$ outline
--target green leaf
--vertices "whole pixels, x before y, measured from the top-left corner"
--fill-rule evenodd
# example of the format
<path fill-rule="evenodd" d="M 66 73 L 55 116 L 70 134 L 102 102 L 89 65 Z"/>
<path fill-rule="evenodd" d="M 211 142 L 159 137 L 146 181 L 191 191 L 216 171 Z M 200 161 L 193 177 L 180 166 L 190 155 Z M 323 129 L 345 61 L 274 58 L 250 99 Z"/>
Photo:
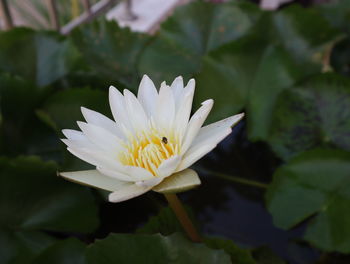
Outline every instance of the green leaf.
<path fill-rule="evenodd" d="M 206 239 L 205 240 L 205 244 L 209 247 L 215 249 L 223 249 L 227 253 L 230 255 L 232 264 L 233 263 L 242 264 L 254 264 L 256 263 L 251 254 L 249 250 L 243 249 L 240 248 L 236 245 L 230 240 L 219 238 L 208 238 Z"/>
<path fill-rule="evenodd" d="M 85 264 L 85 256 L 84 256 L 86 245 L 74 238 L 69 239 L 60 241 L 49 247 L 45 250 L 32 261 L 33 264 L 49 264 L 47 263 L 54 264 Z"/>
<path fill-rule="evenodd" d="M 334 74 L 321 74 L 310 78 L 296 87 L 284 91 L 278 98 L 273 116 L 273 120 L 269 137 L 269 142 L 276 153 L 284 159 L 288 159 L 298 153 L 311 148 L 319 146 L 327 146 L 350 150 L 350 139 L 349 135 L 350 127 L 350 80 Z"/>
<path fill-rule="evenodd" d="M 315 7 L 314 8 L 324 15 L 325 18 L 333 25 L 339 28 L 348 33 L 350 33 L 349 27 L 348 27 L 350 16 L 350 1 L 348 0 L 344 0 L 340 1 L 335 1 L 325 2 L 321 4 L 315 5 Z"/>
<path fill-rule="evenodd" d="M 298 64 L 310 72 L 314 72 L 321 69 L 322 65 L 323 56 L 330 44 L 335 42 L 344 37 L 342 33 L 336 29 L 322 16 L 316 10 L 309 8 L 304 8 L 298 5 L 293 5 L 271 14 L 272 18 L 271 23 L 274 30 L 270 30 L 271 34 L 269 37 L 272 40 L 277 40 L 282 43 L 285 48 L 292 54 Z M 260 24 L 257 26 L 270 26 Z"/>
<path fill-rule="evenodd" d="M 108 94 L 99 90 L 95 90 L 88 88 L 77 88 L 73 89 L 61 91 L 55 93 L 46 100 L 43 105 L 41 111 L 41 115 L 46 114 L 45 118 L 50 120 L 49 122 L 56 125 L 58 130 L 65 129 L 69 128 L 70 129 L 78 128 L 76 121 L 80 120 L 84 120 L 81 111 L 82 106 L 101 113 L 104 114 L 110 113 L 110 110 L 108 102 Z"/>
<path fill-rule="evenodd" d="M 285 264 L 287 263 L 280 258 L 281 257 L 276 256 L 274 252 L 269 248 L 265 246 L 261 247 L 253 250 L 253 252 L 252 252 L 257 264 Z"/>
<path fill-rule="evenodd" d="M 41 232 L 33 231 L 16 231 L 0 226 L 0 240 L 1 250 L 0 259 L 0 263 L 5 264 L 29 264 L 34 257 L 41 252 L 54 243 L 55 239 Z"/>
<path fill-rule="evenodd" d="M 269 187 L 266 196 L 267 205 L 276 225 L 282 228 L 290 228 L 311 217 L 306 232 L 305 238 L 316 246 L 328 251 L 337 251 L 345 253 L 350 253 L 350 188 L 349 190 L 350 179 L 349 175 L 350 169 L 350 153 L 341 150 L 319 149 L 315 149 L 300 154 L 279 169 L 275 172 L 273 182 Z"/>
<path fill-rule="evenodd" d="M 234 41 L 212 52 L 204 58 L 201 72 L 197 75 L 198 87 L 196 97 L 196 105 L 208 98 L 213 98 L 216 103 L 209 120 L 217 120 L 246 108 L 248 121 L 248 134 L 251 140 L 265 140 L 269 130 L 276 97 L 282 91 L 306 76 L 319 72 L 322 68 L 322 58 L 329 45 L 340 39 L 341 33 L 333 29 L 325 19 L 316 12 L 301 8 L 294 6 L 273 13 L 264 13 L 253 28 L 242 38 Z"/>
<path fill-rule="evenodd" d="M 158 215 L 150 217 L 150 218 L 146 224 L 138 229 L 136 233 L 150 234 L 154 234 L 159 233 L 163 235 L 169 235 L 175 232 L 183 232 L 183 229 L 172 210 L 168 207 L 163 207 L 160 211 Z M 230 255 L 232 263 L 247 264 L 253 264 L 255 263 L 250 254 L 248 250 L 241 249 L 237 246 L 231 241 L 226 239 L 216 238 L 205 238 L 204 243 L 209 247 L 215 249 L 223 249 L 226 253 Z M 190 208 L 186 208 L 189 213 L 191 214 Z"/>
<path fill-rule="evenodd" d="M 145 224 L 141 227 L 137 229 L 137 233 L 148 234 L 154 234 L 159 233 L 163 235 L 169 235 L 176 232 L 183 232 L 183 228 L 182 227 L 171 208 L 167 207 L 163 207 L 156 216 L 151 216 L 147 222 L 146 224 Z M 189 212 L 191 211 L 187 210 L 185 211 Z"/>
<path fill-rule="evenodd" d="M 101 91 L 88 88 L 76 88 L 57 92 L 52 95 L 42 104 L 41 109 L 37 113 L 39 118 L 50 127 L 56 129 L 55 140 L 61 147 L 61 149 L 66 146 L 58 139 L 62 129 L 78 129 L 76 121 L 84 121 L 81 111 L 81 107 L 83 106 L 106 115 L 110 114 L 110 110 L 108 102 L 108 97 L 107 93 Z M 89 169 L 93 168 L 88 164 L 80 160 L 66 151 L 64 151 L 64 161 L 61 170 L 70 171 Z"/>
<path fill-rule="evenodd" d="M 146 73 L 157 83 L 164 81 L 172 81 L 176 76 L 181 75 L 186 79 L 198 72 L 201 61 L 201 56 L 214 49 L 228 42 L 239 38 L 245 34 L 252 25 L 258 12 L 249 4 L 242 5 L 231 3 L 225 3 L 218 5 L 197 1 L 196 2 L 180 7 L 174 13 L 162 26 L 160 31 L 153 42 L 146 49 L 142 55 L 139 67 L 140 74 Z"/>
<path fill-rule="evenodd" d="M 37 32 L 30 29 L 22 28 L 17 28 L 10 31 L 0 33 L 0 69 L 4 71 L 19 75 L 34 82 L 40 86 L 45 86 L 50 84 L 67 75 L 70 71 L 74 69 L 75 65 L 79 59 L 79 55 L 77 51 L 70 41 L 58 34 L 53 32 Z"/>
<path fill-rule="evenodd" d="M 38 157 L 21 157 L 11 160 L 4 158 L 0 158 L 0 209 L 1 213 L 0 226 L 4 226 L 12 230 L 48 230 L 62 232 L 76 232 L 87 233 L 92 231 L 98 226 L 97 209 L 95 203 L 89 191 L 77 185 L 68 183 L 56 176 L 57 166 L 52 162 L 42 162 Z"/>
<path fill-rule="evenodd" d="M 197 263 L 207 264 L 218 263 L 222 264 L 226 263 L 230 263 L 230 257 L 222 250 L 214 250 L 209 248 L 202 244 L 192 243 L 179 234 L 175 234 L 166 237 L 158 234 L 156 235 L 148 235 L 136 234 L 132 235 L 128 234 L 111 234 L 106 239 L 97 241 L 87 249 L 87 263 L 93 264 L 98 263 L 102 264 L 113 263 L 167 263 L 171 264 L 174 263 Z"/>
<path fill-rule="evenodd" d="M 266 136 L 270 123 L 270 117 L 277 94 L 281 91 L 295 82 L 303 74 L 290 57 L 288 53 L 280 46 L 269 44 L 265 46 L 255 36 L 251 36 L 232 43 L 213 52 L 204 59 L 204 64 L 201 72 L 197 78 L 198 83 L 196 97 L 196 106 L 200 102 L 208 98 L 213 98 L 215 102 L 215 106 L 210 115 L 210 120 L 218 120 L 238 112 L 247 105 L 248 131 L 252 139 L 262 139 Z"/>
<path fill-rule="evenodd" d="M 149 41 L 150 37 L 144 34 L 136 33 L 131 32 L 128 28 L 120 28 L 115 21 L 108 21 L 100 19 L 89 24 L 84 25 L 73 31 L 72 36 L 74 42 L 81 52 L 91 68 L 100 75 L 100 78 L 108 80 L 112 84 L 117 81 L 122 83 L 130 88 L 136 87 L 138 79 L 138 75 L 136 69 L 136 65 L 141 52 Z"/>
<path fill-rule="evenodd" d="M 45 88 L 39 87 L 30 82 L 19 77 L 14 77 L 7 74 L 0 74 L 0 91 L 1 103 L 0 107 L 2 117 L 0 131 L 1 129 L 1 153 L 8 155 L 30 154 L 31 155 L 35 154 L 47 159 L 59 159 L 60 157 L 57 135 L 50 129 L 44 125 L 36 118 L 35 111 L 50 90 Z"/>

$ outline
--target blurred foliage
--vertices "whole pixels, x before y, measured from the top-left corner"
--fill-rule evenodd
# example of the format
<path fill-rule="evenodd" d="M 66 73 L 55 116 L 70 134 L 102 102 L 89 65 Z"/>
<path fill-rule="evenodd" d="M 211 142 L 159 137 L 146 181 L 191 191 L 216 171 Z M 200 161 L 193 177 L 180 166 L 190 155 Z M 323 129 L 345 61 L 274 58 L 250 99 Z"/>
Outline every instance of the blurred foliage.
<path fill-rule="evenodd" d="M 350 182 L 350 64 L 349 39 L 350 5 L 348 0 L 305 8 L 295 5 L 287 6 L 278 11 L 264 12 L 248 2 L 233 2 L 214 4 L 199 1 L 178 8 L 153 37 L 119 28 L 117 24 L 101 19 L 79 27 L 68 36 L 61 36 L 56 33 L 22 28 L 0 33 L 0 199 L 0 263 L 138 263 L 146 261 L 164 263 L 284 263 L 267 249 L 243 249 L 228 239 L 208 238 L 203 245 L 190 243 L 181 233 L 181 229 L 171 210 L 164 209 L 137 230 L 136 234 L 112 234 L 101 240 L 94 240 L 101 237 L 101 211 L 105 202 L 100 193 L 64 181 L 56 177 L 57 170 L 79 170 L 89 166 L 68 154 L 59 139 L 63 128 L 77 128 L 75 121 L 81 120 L 80 107 L 84 106 L 111 116 L 107 100 L 108 85 L 136 90 L 142 75 L 146 73 L 159 84 L 163 80 L 170 81 L 178 75 L 197 80 L 195 105 L 208 98 L 215 99 L 215 106 L 210 116 L 211 122 L 243 110 L 247 113 L 245 123 L 247 129 L 239 129 L 236 136 L 239 141 L 245 132 L 250 142 L 243 142 L 270 157 L 263 160 L 280 160 L 267 165 L 271 182 L 266 193 L 266 204 L 276 226 L 287 230 L 302 224 L 305 228 L 304 240 L 323 254 L 319 262 L 336 254 L 338 260 L 350 251 L 350 195 L 349 190 Z M 243 156 L 245 167 L 254 167 L 253 160 Z M 202 190 L 203 200 L 211 198 Z M 224 200 L 226 196 L 222 193 L 214 195 Z M 233 158 L 243 158 L 239 153 Z M 124 214 L 117 217 L 129 217 Z"/>
<path fill-rule="evenodd" d="M 11 0 L 9 2 L 12 12 L 16 18 L 16 22 L 28 26 L 38 29 L 45 29 L 52 28 L 50 21 L 48 9 L 48 1 L 38 0 L 25 1 L 19 0 Z M 85 10 L 83 3 L 83 1 L 77 0 L 59 0 L 61 1 L 56 1 L 56 5 L 58 13 L 58 18 L 61 25 L 68 23 L 73 19 L 82 14 Z M 100 0 L 89 0 L 92 5 L 96 3 Z"/>

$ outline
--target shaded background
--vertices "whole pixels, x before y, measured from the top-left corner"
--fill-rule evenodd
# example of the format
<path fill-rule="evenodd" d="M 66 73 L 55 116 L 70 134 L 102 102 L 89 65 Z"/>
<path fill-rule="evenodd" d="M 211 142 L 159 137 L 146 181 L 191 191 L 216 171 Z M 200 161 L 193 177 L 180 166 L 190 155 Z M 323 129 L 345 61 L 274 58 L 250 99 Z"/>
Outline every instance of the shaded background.
<path fill-rule="evenodd" d="M 91 22 L 79 26 L 66 36 L 46 29 L 51 27 L 46 7 L 38 0 L 35 13 L 40 11 L 40 24 L 37 16 L 31 17 L 28 6 L 19 1 L 10 2 L 17 15 L 28 22 L 33 28 L 16 27 L 0 33 L 0 189 L 0 263 L 155 263 L 331 263 L 350 263 L 350 111 L 349 50 L 350 0 L 321 2 L 301 1 L 285 3 L 276 11 L 263 11 L 256 2 L 245 1 L 195 1 L 178 7 L 154 35 L 134 32 L 100 16 Z M 63 128 L 78 128 L 75 121 L 82 120 L 79 106 L 85 106 L 111 117 L 107 97 L 108 87 L 112 84 L 121 90 L 127 88 L 135 92 L 143 74 L 147 74 L 158 84 L 165 79 L 168 83 L 181 74 L 186 81 L 193 77 L 197 81 L 194 109 L 205 99 L 213 97 L 215 104 L 209 119 L 209 123 L 245 110 L 247 116 L 218 147 L 194 166 L 203 182 L 199 188 L 180 195 L 204 236 L 221 238 L 197 245 L 186 240 L 178 223 L 160 195 L 150 193 L 120 204 L 106 203 L 106 193 L 70 183 L 55 176 L 57 171 L 83 170 L 91 167 L 69 154 L 59 139 Z M 59 1 L 59 21 L 63 25 L 79 15 L 84 9 L 79 1 Z"/>

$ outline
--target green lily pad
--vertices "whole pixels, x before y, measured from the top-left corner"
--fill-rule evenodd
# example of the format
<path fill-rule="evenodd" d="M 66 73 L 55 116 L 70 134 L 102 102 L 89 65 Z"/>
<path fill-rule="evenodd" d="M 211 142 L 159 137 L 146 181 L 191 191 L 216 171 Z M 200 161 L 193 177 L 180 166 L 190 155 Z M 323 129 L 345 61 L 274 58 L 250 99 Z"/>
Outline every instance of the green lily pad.
<path fill-rule="evenodd" d="M 61 156 L 59 152 L 59 147 L 56 134 L 50 129 L 44 125 L 36 118 L 35 111 L 40 105 L 42 101 L 50 91 L 50 88 L 38 87 L 33 83 L 20 77 L 12 76 L 8 74 L 0 74 L 1 120 L 1 124 L 0 128 L 1 132 L 0 143 L 1 155 L 18 155 L 22 154 L 39 155 L 46 159 L 54 159 L 59 160 Z"/>
<path fill-rule="evenodd" d="M 52 237 L 41 232 L 35 231 L 21 231 L 11 230 L 5 227 L 0 226 L 0 242 L 1 246 L 0 263 L 5 264 L 29 264 L 35 257 L 37 255 L 44 251 L 48 247 L 55 243 L 56 240 Z"/>
<path fill-rule="evenodd" d="M 49 264 L 47 263 L 56 264 L 84 264 L 86 263 L 84 254 L 85 252 L 86 245 L 78 240 L 74 238 L 69 239 L 60 241 L 52 245 L 39 254 L 33 261 L 32 263 L 39 264 Z"/>
<path fill-rule="evenodd" d="M 208 98 L 213 98 L 216 103 L 209 120 L 217 120 L 240 111 L 246 107 L 247 113 L 249 138 L 253 140 L 266 140 L 271 122 L 271 118 L 276 98 L 280 92 L 307 76 L 321 71 L 323 57 L 329 45 L 337 41 L 343 35 L 338 31 L 333 29 L 319 13 L 296 6 L 292 6 L 277 12 L 264 13 L 258 20 L 255 26 L 251 28 L 245 36 L 213 51 L 204 58 L 201 71 L 197 77 L 198 85 L 195 101 L 196 105 Z"/>
<path fill-rule="evenodd" d="M 248 249 L 242 249 L 237 246 L 233 241 L 227 239 L 219 238 L 209 238 L 205 239 L 205 244 L 209 247 L 215 249 L 223 249 L 227 253 L 230 255 L 232 264 L 233 263 L 242 264 L 256 264 L 256 263 Z"/>
<path fill-rule="evenodd" d="M 1 188 L 0 195 L 0 210 L 1 212 L 0 225 L 14 231 L 29 230 L 48 230 L 60 232 L 75 232 L 86 233 L 91 232 L 97 227 L 98 223 L 97 209 L 93 197 L 88 190 L 74 184 L 68 183 L 56 176 L 57 167 L 55 163 L 51 162 L 44 162 L 36 157 L 20 157 L 12 160 L 4 158 L 0 159 L 0 183 Z"/>
<path fill-rule="evenodd" d="M 267 206 L 277 227 L 288 229 L 310 218 L 308 222 L 305 238 L 314 245 L 326 251 L 337 251 L 345 253 L 350 252 L 350 181 L 350 153 L 341 150 L 319 149 L 315 149 L 300 154 L 281 167 L 275 172 L 273 182 L 269 187 L 266 196 Z"/>
<path fill-rule="evenodd" d="M 63 129 L 78 129 L 76 122 L 77 120 L 84 121 L 81 111 L 82 106 L 101 113 L 107 115 L 111 116 L 108 101 L 108 94 L 104 92 L 99 90 L 95 90 L 88 88 L 75 88 L 77 89 L 72 89 L 58 92 L 53 94 L 44 102 L 40 111 L 40 115 L 45 114 L 46 122 L 48 121 L 52 124 L 55 124 L 56 129 L 59 131 Z"/>
<path fill-rule="evenodd" d="M 298 153 L 317 146 L 324 146 L 340 148 L 346 150 L 350 150 L 350 139 L 349 135 L 350 127 L 350 80 L 335 74 L 321 74 L 310 78 L 296 87 L 284 91 L 278 98 L 274 112 L 269 138 L 269 142 L 276 153 L 284 159 L 288 159 Z"/>
<path fill-rule="evenodd" d="M 256 7 L 248 4 L 241 5 L 232 3 L 225 3 L 218 5 L 210 3 L 195 1 L 195 2 L 178 8 L 175 12 L 166 22 L 162 24 L 160 31 L 154 40 L 145 50 L 141 58 L 139 68 L 140 73 L 146 73 L 155 81 L 159 83 L 165 80 L 170 82 L 177 76 L 182 75 L 186 79 L 198 72 L 201 62 L 201 57 L 210 51 L 228 42 L 239 38 L 245 34 L 252 25 L 258 12 Z"/>
<path fill-rule="evenodd" d="M 98 263 L 102 264 L 117 263 L 169 263 L 169 264 L 176 263 L 197 263 L 207 264 L 218 263 L 222 264 L 231 263 L 229 255 L 222 250 L 217 250 L 211 249 L 202 244 L 192 243 L 179 234 L 174 234 L 169 236 L 136 234 L 132 235 L 128 234 L 112 234 L 105 239 L 97 241 L 88 248 L 86 253 L 87 263 L 93 264 Z"/>
<path fill-rule="evenodd" d="M 45 86 L 50 84 L 65 76 L 74 69 L 79 58 L 79 53 L 69 40 L 57 33 L 49 32 L 34 31 L 26 28 L 17 28 L 10 31 L 0 33 L 0 70 L 12 73 L 23 77 L 34 82 L 40 86 Z"/>
<path fill-rule="evenodd" d="M 131 32 L 128 28 L 120 28 L 115 21 L 107 21 L 102 19 L 82 26 L 73 31 L 71 36 L 74 42 L 91 68 L 101 76 L 99 77 L 109 81 L 111 85 L 118 82 L 135 89 L 138 83 L 138 75 L 136 69 L 136 65 L 141 52 L 149 41 L 150 37 L 144 34 Z"/>

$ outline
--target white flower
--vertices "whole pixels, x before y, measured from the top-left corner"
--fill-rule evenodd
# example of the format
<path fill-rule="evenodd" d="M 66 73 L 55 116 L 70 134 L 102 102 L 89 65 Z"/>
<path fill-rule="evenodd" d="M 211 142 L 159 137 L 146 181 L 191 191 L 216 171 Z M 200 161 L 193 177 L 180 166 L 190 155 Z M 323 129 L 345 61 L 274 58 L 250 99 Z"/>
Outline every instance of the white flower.
<path fill-rule="evenodd" d="M 213 99 L 206 100 L 190 119 L 190 115 L 195 87 L 195 82 L 192 78 L 184 88 L 182 77 L 177 77 L 169 87 L 163 82 L 158 92 L 150 78 L 145 75 L 140 84 L 137 97 L 128 90 L 124 90 L 124 96 L 115 88 L 111 86 L 109 92 L 109 102 L 113 116 L 116 122 L 99 113 L 83 107 L 81 109 L 86 122 L 78 122 L 81 131 L 66 129 L 62 131 L 67 139 L 62 139 L 72 154 L 89 163 L 96 166 L 96 170 L 60 173 L 60 175 L 72 181 L 107 190 L 112 192 L 109 196 L 109 202 L 120 202 L 140 195 L 152 189 L 158 192 L 176 192 L 191 188 L 201 183 L 196 172 L 187 168 L 210 151 L 232 131 L 231 127 L 241 119 L 244 114 L 238 114 L 212 124 L 202 127 L 213 105 Z"/>

